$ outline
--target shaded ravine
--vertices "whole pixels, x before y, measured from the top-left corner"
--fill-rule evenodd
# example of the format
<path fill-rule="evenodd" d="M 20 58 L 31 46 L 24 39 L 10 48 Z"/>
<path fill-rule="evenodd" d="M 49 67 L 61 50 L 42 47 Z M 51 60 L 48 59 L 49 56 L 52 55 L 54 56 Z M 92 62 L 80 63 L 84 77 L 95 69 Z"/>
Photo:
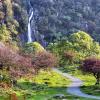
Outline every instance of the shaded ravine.
<path fill-rule="evenodd" d="M 100 97 L 98 96 L 89 95 L 84 93 L 80 90 L 80 86 L 84 85 L 83 84 L 83 83 L 80 79 L 76 78 L 75 77 L 70 75 L 71 74 L 64 73 L 57 69 L 53 68 L 54 71 L 66 77 L 72 81 L 72 82 L 67 89 L 66 92 L 70 93 L 70 94 L 82 97 L 90 98 L 91 99 L 100 100 Z"/>

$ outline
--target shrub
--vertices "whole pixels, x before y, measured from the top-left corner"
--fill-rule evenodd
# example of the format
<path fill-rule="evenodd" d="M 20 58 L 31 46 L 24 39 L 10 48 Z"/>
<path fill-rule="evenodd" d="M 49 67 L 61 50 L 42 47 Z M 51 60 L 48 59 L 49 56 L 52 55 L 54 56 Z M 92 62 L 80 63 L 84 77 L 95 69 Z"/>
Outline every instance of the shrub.
<path fill-rule="evenodd" d="M 90 57 L 86 59 L 85 59 L 81 65 L 80 68 L 83 72 L 90 73 L 92 73 L 95 77 L 97 81 L 96 80 L 96 84 L 99 84 L 100 78 L 100 59 L 94 57 Z"/>
<path fill-rule="evenodd" d="M 10 37 L 11 33 L 6 27 L 6 25 L 2 25 L 1 27 L 0 25 L 0 41 L 5 42 L 9 42 L 11 39 L 11 35 Z"/>
<path fill-rule="evenodd" d="M 25 45 L 23 50 L 22 51 L 22 52 L 30 54 L 33 54 L 34 56 L 35 53 L 45 51 L 43 47 L 37 42 L 31 42 L 33 43 L 28 43 Z"/>
<path fill-rule="evenodd" d="M 0 64 L 2 65 L 1 68 L 2 66 L 4 70 L 5 68 L 8 73 L 9 77 L 13 79 L 27 75 L 29 73 L 35 74 L 34 73 L 35 71 L 33 67 L 32 66 L 32 60 L 30 56 L 26 55 L 19 55 L 18 52 L 13 51 L 13 50 L 8 47 L 7 48 L 4 44 L 0 43 Z M 1 69 L 2 71 L 2 68 Z"/>
<path fill-rule="evenodd" d="M 36 70 L 43 69 L 51 68 L 56 66 L 57 64 L 57 58 L 51 53 L 44 51 L 45 52 L 40 52 L 36 53 L 33 59 L 32 63 L 33 65 L 36 69 Z"/>

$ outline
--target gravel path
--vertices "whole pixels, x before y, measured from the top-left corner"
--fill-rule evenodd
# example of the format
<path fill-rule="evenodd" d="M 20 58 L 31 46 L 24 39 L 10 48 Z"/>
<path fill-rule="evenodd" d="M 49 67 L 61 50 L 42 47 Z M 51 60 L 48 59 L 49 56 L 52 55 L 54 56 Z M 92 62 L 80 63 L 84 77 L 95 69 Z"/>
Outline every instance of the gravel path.
<path fill-rule="evenodd" d="M 70 75 L 71 74 L 63 73 L 59 70 L 54 68 L 53 70 L 62 75 L 66 77 L 72 81 L 72 82 L 68 88 L 67 88 L 66 92 L 70 93 L 70 94 L 82 97 L 90 98 L 91 99 L 100 100 L 100 96 L 96 96 L 90 95 L 84 93 L 80 90 L 80 86 L 84 85 L 83 84 L 83 83 L 80 79 L 76 78 L 75 77 Z"/>

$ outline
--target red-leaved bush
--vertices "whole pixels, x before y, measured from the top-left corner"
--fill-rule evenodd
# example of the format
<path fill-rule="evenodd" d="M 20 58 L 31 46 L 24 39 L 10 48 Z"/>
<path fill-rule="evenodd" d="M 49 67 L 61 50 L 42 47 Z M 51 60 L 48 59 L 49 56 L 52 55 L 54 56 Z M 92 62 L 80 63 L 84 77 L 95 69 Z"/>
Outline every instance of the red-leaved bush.
<path fill-rule="evenodd" d="M 12 50 L 8 47 L 1 43 L 0 44 L 0 67 L 7 68 L 9 72 L 10 76 L 11 77 L 15 78 L 20 77 L 26 75 L 31 71 L 33 74 L 34 72 L 34 68 L 32 66 L 32 58 L 27 55 L 28 56 L 24 56 L 17 54 L 19 53 Z"/>
<path fill-rule="evenodd" d="M 33 59 L 32 62 L 33 65 L 36 70 L 50 68 L 55 67 L 57 64 L 57 58 L 51 53 L 44 51 L 43 52 L 39 52 L 35 54 Z"/>
<path fill-rule="evenodd" d="M 99 84 L 100 80 L 100 59 L 94 57 L 90 57 L 86 59 L 85 59 L 81 65 L 80 68 L 83 72 L 92 73 L 95 77 L 97 81 L 96 80 L 96 84 Z"/>
<path fill-rule="evenodd" d="M 57 62 L 57 58 L 51 53 L 45 51 L 43 52 L 39 52 L 34 55 L 34 57 L 29 56 L 31 55 L 25 54 L 19 54 L 17 50 L 16 52 L 12 50 L 12 49 L 7 46 L 3 45 L 5 44 L 0 43 L 0 69 L 6 68 L 9 73 L 10 76 L 9 77 L 13 79 L 28 75 L 29 76 L 30 74 L 34 74 L 34 73 L 39 71 L 37 70 L 44 69 L 54 67 L 56 66 Z"/>

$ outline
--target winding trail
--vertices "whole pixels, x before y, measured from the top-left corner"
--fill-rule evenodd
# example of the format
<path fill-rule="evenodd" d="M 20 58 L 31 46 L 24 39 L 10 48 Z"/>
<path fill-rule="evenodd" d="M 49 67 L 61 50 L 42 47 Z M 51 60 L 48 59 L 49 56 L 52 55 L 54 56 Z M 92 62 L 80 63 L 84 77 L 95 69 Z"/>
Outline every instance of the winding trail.
<path fill-rule="evenodd" d="M 63 73 L 59 70 L 55 68 L 53 68 L 54 71 L 66 77 L 72 81 L 72 82 L 67 89 L 66 92 L 70 93 L 70 94 L 82 97 L 90 98 L 91 99 L 100 100 L 100 96 L 96 96 L 90 95 L 84 93 L 80 90 L 80 86 L 84 85 L 83 84 L 83 83 L 80 79 L 76 78 L 75 77 L 70 75 L 71 74 Z"/>

